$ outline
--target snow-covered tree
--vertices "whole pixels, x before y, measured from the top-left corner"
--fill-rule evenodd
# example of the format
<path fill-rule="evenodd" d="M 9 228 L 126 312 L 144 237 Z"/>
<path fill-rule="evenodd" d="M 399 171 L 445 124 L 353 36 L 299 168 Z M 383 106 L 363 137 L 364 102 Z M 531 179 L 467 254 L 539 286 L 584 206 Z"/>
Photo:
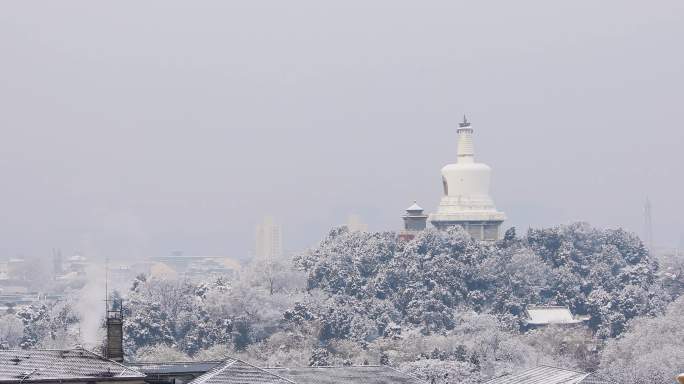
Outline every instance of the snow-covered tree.
<path fill-rule="evenodd" d="M 657 317 L 645 316 L 631 321 L 628 325 L 627 329 L 620 338 L 609 340 L 601 358 L 600 371 L 620 383 L 631 384 L 661 383 L 665 384 L 673 382 L 676 375 L 684 371 L 684 328 L 681 323 L 684 318 L 684 296 L 668 305 L 665 315 Z"/>
<path fill-rule="evenodd" d="M 8 314 L 0 318 L 0 343 L 4 348 L 13 349 L 19 347 L 24 336 L 24 331 L 25 325 L 21 318 L 13 314 Z"/>
<path fill-rule="evenodd" d="M 343 295 L 360 301 L 383 300 L 391 304 L 400 315 L 401 321 L 422 327 L 425 333 L 452 329 L 454 309 L 466 308 L 520 318 L 527 304 L 551 303 L 569 306 L 573 312 L 592 315 L 591 326 L 603 337 L 614 336 L 622 332 L 625 322 L 636 316 L 655 313 L 662 310 L 666 297 L 656 280 L 657 265 L 636 236 L 622 230 L 603 230 L 582 223 L 530 231 L 521 240 L 510 231 L 507 238 L 493 245 L 475 241 L 461 228 L 452 228 L 446 231 L 425 230 L 408 243 L 401 242 L 394 233 L 366 233 L 350 232 L 343 228 L 336 228 L 316 247 L 298 256 L 295 260 L 297 265 L 308 273 L 308 290 L 322 290 L 332 295 Z"/>

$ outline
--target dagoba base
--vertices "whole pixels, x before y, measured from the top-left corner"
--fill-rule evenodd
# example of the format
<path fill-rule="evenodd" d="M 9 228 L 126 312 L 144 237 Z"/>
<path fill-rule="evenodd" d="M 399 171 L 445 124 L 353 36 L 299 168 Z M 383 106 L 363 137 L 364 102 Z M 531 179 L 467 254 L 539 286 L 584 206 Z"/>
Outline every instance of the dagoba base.
<path fill-rule="evenodd" d="M 432 220 L 431 224 L 438 229 L 445 230 L 451 227 L 458 226 L 462 227 L 467 232 L 476 240 L 483 241 L 496 241 L 500 239 L 500 228 L 503 221 L 472 221 L 450 220 Z"/>

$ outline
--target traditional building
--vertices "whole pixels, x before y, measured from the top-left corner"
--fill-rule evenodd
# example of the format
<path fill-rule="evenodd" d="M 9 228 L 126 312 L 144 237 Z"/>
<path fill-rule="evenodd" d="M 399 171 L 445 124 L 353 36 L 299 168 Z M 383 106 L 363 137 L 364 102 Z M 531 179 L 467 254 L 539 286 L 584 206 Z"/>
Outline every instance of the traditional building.
<path fill-rule="evenodd" d="M 525 312 L 524 324 L 526 329 L 537 328 L 552 325 L 573 325 L 586 323 L 590 320 L 590 316 L 574 316 L 567 306 L 540 306 L 530 305 L 526 307 Z"/>
<path fill-rule="evenodd" d="M 492 241 L 498 240 L 500 236 L 500 226 L 506 218 L 505 214 L 497 210 L 489 193 L 491 174 L 491 168 L 485 164 L 476 162 L 474 157 L 473 136 L 473 128 L 465 116 L 463 122 L 459 124 L 458 132 L 458 155 L 456 163 L 446 165 L 441 169 L 444 192 L 436 213 L 430 215 L 429 220 L 436 228 L 443 229 L 457 225 L 462 227 L 474 238 L 479 240 Z"/>
<path fill-rule="evenodd" d="M 406 209 L 406 213 L 402 216 L 404 223 L 404 229 L 399 233 L 399 238 L 406 241 L 413 239 L 418 232 L 425 230 L 428 216 L 423 213 L 423 209 L 415 201 L 410 207 Z"/>
<path fill-rule="evenodd" d="M 228 256 L 222 255 L 185 255 L 181 252 L 175 252 L 171 255 L 150 257 L 147 261 L 148 264 L 146 273 L 152 276 L 171 279 L 179 277 L 185 278 L 191 281 L 205 281 L 222 277 L 226 277 L 231 278 L 237 275 L 241 269 L 241 265 L 239 261 Z"/>

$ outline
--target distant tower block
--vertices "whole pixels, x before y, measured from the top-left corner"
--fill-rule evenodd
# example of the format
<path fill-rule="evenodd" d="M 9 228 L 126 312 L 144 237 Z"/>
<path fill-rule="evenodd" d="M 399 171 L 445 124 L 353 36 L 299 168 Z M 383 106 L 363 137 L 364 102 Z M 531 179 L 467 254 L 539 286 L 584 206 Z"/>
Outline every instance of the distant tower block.
<path fill-rule="evenodd" d="M 410 207 L 406 209 L 406 213 L 403 217 L 404 225 L 404 230 L 400 232 L 399 237 L 403 240 L 408 241 L 414 238 L 417 233 L 426 229 L 426 225 L 428 216 L 423 213 L 423 209 L 415 201 Z"/>
<path fill-rule="evenodd" d="M 282 255 L 282 229 L 280 225 L 276 224 L 274 219 L 271 217 L 266 217 L 263 222 L 256 227 L 256 239 L 255 250 L 257 259 L 264 261 L 270 262 L 281 257 Z"/>
<path fill-rule="evenodd" d="M 347 229 L 351 232 L 367 232 L 368 230 L 368 224 L 363 223 L 360 216 L 357 214 L 352 214 L 348 216 L 347 225 L 346 223 Z"/>
<path fill-rule="evenodd" d="M 644 204 L 644 240 L 645 244 L 649 251 L 653 251 L 654 243 L 653 229 L 652 220 L 652 208 L 651 203 L 649 198 L 647 197 Z"/>
<path fill-rule="evenodd" d="M 485 164 L 474 162 L 473 129 L 464 115 L 463 122 L 459 124 L 458 132 L 458 155 L 456 163 L 447 165 L 441 169 L 444 192 L 436 213 L 430 214 L 429 221 L 440 230 L 457 225 L 463 227 L 474 239 L 486 241 L 494 241 L 499 239 L 501 225 L 506 218 L 505 214 L 497 210 L 489 193 L 491 174 L 491 168 Z"/>

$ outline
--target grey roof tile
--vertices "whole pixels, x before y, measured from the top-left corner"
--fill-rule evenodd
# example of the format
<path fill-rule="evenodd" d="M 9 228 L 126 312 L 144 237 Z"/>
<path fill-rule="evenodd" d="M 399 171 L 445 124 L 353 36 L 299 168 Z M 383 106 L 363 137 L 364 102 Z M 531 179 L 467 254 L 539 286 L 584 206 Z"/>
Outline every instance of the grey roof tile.
<path fill-rule="evenodd" d="M 165 374 L 188 373 L 205 373 L 217 366 L 223 363 L 223 361 L 199 361 L 195 362 L 189 361 L 191 362 L 142 362 L 126 363 L 126 365 L 145 374 Z"/>
<path fill-rule="evenodd" d="M 227 359 L 224 363 L 214 368 L 190 382 L 192 384 L 292 384 L 293 382 L 283 377 L 239 360 L 233 359 Z"/>
<path fill-rule="evenodd" d="M 516 374 L 502 376 L 485 382 L 485 384 L 575 384 L 607 384 L 607 382 L 599 380 L 589 373 L 560 368 L 548 366 L 539 366 L 534 368 L 526 370 Z"/>
<path fill-rule="evenodd" d="M 0 382 L 12 381 L 35 382 L 54 380 L 66 380 L 81 379 L 92 380 L 97 379 L 98 381 L 116 378 L 121 380 L 130 379 L 139 379 L 145 377 L 141 373 L 91 352 L 81 348 L 70 350 L 0 350 Z"/>
<path fill-rule="evenodd" d="M 412 376 L 387 366 L 336 366 L 332 367 L 312 367 L 290 368 L 264 368 L 266 370 L 287 378 L 299 384 L 335 384 L 339 383 L 358 384 L 424 384 L 425 382 Z"/>

